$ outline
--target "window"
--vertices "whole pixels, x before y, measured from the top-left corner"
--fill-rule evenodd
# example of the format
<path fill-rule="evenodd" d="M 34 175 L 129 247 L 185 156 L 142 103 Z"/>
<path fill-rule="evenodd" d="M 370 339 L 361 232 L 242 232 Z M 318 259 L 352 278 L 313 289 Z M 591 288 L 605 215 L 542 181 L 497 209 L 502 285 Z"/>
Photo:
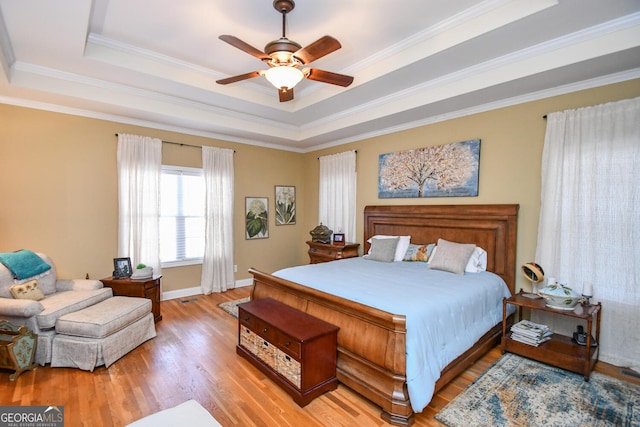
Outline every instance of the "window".
<path fill-rule="evenodd" d="M 204 253 L 205 213 L 205 194 L 203 174 L 202 169 L 170 166 L 163 166 L 161 181 L 160 241 L 160 257 L 163 267 L 169 267 L 202 263 Z"/>

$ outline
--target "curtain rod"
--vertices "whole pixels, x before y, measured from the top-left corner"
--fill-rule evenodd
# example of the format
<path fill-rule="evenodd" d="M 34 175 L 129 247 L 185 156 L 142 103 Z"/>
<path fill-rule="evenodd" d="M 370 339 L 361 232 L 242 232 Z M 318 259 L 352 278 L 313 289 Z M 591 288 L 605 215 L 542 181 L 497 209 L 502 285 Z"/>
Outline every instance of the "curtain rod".
<path fill-rule="evenodd" d="M 357 154 L 357 150 L 353 150 L 356 154 Z M 320 158 L 321 157 L 317 157 L 318 161 Z"/>
<path fill-rule="evenodd" d="M 161 142 L 166 144 L 170 144 L 174 145 L 191 147 L 196 148 L 202 148 L 202 146 L 189 144 L 184 143 L 180 143 L 169 141 L 162 140 Z M 117 133 L 114 135 L 117 137 L 120 135 Z M 233 150 L 235 154 L 235 152 L 237 151 Z"/>

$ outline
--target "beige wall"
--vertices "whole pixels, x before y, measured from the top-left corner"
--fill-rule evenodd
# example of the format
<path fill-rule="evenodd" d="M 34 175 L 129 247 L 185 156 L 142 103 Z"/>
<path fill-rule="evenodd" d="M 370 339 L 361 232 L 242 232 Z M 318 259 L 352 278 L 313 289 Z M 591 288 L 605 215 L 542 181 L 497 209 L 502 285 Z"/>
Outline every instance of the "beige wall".
<path fill-rule="evenodd" d="M 517 255 L 517 265 L 533 260 L 535 256 L 540 198 L 540 177 L 541 157 L 546 125 L 543 116 L 548 113 L 640 96 L 640 80 L 569 94 L 447 121 L 306 154 L 307 173 L 306 178 L 307 187 L 317 185 L 319 169 L 317 156 L 357 149 L 357 210 L 362 213 L 366 205 L 417 204 L 459 204 L 516 203 L 520 205 L 519 216 Z M 481 138 L 478 197 L 433 198 L 415 199 L 379 199 L 377 193 L 378 162 L 379 154 L 467 140 Z M 318 197 L 305 199 L 305 205 L 310 214 L 305 217 L 305 230 L 317 225 Z M 518 272 L 516 288 L 531 288 Z M 360 217 L 357 226 L 357 236 L 361 244 L 363 234 L 363 222 Z"/>
<path fill-rule="evenodd" d="M 246 241 L 244 235 L 244 196 L 268 197 L 270 213 L 274 210 L 274 185 L 295 185 L 300 195 L 305 193 L 301 154 L 281 151 L 93 119 L 0 104 L 0 179 L 1 185 L 0 220 L 0 252 L 12 251 L 25 248 L 50 254 L 62 278 L 86 277 L 99 278 L 110 276 L 113 266 L 112 258 L 117 257 L 117 236 L 118 214 L 116 156 L 117 142 L 116 133 L 128 133 L 157 137 L 166 141 L 231 148 L 235 150 L 235 231 L 234 248 L 239 280 L 249 278 L 247 270 L 251 266 L 269 271 L 302 262 L 300 248 L 301 225 L 276 226 L 272 215 L 269 221 L 270 235 L 268 239 Z M 163 269 L 163 292 L 199 286 L 201 266 Z M 201 167 L 201 149 L 163 144 L 163 164 Z M 298 216 L 304 215 L 305 208 L 299 205 Z"/>
<path fill-rule="evenodd" d="M 371 204 L 407 204 L 520 203 L 517 265 L 534 258 L 540 195 L 540 165 L 545 126 L 543 115 L 552 112 L 640 96 L 640 80 L 628 82 L 556 97 L 435 124 L 306 154 L 293 153 L 130 125 L 0 104 L 0 195 L 0 252 L 25 248 L 48 253 L 55 262 L 61 277 L 107 277 L 112 271 L 112 258 L 117 256 L 117 212 L 116 133 L 122 132 L 149 136 L 187 144 L 225 147 L 235 149 L 235 257 L 238 268 L 237 280 L 249 278 L 247 269 L 252 266 L 268 272 L 284 267 L 307 262 L 305 241 L 309 238 L 308 232 L 317 225 L 318 156 L 353 149 L 358 149 L 358 211 Z M 378 156 L 384 153 L 466 140 L 481 138 L 479 197 L 469 198 L 377 199 Z M 268 197 L 271 216 L 269 238 L 247 241 L 244 237 L 244 196 Z M 274 185 L 295 185 L 298 197 L 296 225 L 276 227 L 273 217 Z M 163 288 L 164 292 L 199 286 L 200 266 L 163 269 Z M 164 144 L 163 163 L 176 165 L 201 166 L 200 149 Z M 357 236 L 362 244 L 362 220 L 359 216 Z M 518 287 L 527 287 L 523 280 L 519 280 Z"/>

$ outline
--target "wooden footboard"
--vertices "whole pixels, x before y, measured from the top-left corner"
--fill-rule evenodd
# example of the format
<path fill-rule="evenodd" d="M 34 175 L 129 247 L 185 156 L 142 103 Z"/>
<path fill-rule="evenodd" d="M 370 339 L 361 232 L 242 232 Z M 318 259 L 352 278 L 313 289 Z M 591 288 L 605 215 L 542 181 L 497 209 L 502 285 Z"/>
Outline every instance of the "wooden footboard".
<path fill-rule="evenodd" d="M 382 408 L 382 418 L 395 425 L 410 425 L 414 420 L 406 383 L 406 320 L 404 315 L 393 314 L 306 287 L 250 268 L 254 278 L 251 299 L 272 298 L 338 326 L 338 380 Z M 375 235 L 410 235 L 412 243 L 426 244 L 437 242 L 438 238 L 461 243 L 473 243 L 487 251 L 487 269 L 502 277 L 513 294 L 515 283 L 515 262 L 518 204 L 504 205 L 460 205 L 366 206 L 364 213 L 364 252 L 369 249 L 368 239 Z M 479 341 L 445 368 L 435 386 L 437 391 L 466 369 L 485 353 L 499 342 L 502 331 L 499 323 L 484 335 Z"/>
<path fill-rule="evenodd" d="M 389 422 L 399 425 L 411 425 L 413 414 L 406 386 L 406 333 L 405 316 L 396 315 L 322 292 L 250 268 L 249 272 L 254 275 L 254 283 L 251 295 L 252 300 L 270 297 L 339 327 L 337 368 L 339 381 L 378 405 L 383 409 L 382 417 Z"/>

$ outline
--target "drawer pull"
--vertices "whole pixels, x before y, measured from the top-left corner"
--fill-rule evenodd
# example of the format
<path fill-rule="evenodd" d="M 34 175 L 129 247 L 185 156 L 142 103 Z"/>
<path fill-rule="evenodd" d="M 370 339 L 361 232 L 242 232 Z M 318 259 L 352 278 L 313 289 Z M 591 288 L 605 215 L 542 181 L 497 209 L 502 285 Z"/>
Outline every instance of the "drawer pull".
<path fill-rule="evenodd" d="M 265 333 L 268 331 L 268 328 L 264 328 L 262 332 Z"/>
<path fill-rule="evenodd" d="M 292 342 L 288 341 L 284 344 L 287 348 L 292 344 L 290 343 Z"/>
<path fill-rule="evenodd" d="M 250 317 L 245 317 L 242 319 L 246 322 L 248 322 L 250 319 Z"/>

